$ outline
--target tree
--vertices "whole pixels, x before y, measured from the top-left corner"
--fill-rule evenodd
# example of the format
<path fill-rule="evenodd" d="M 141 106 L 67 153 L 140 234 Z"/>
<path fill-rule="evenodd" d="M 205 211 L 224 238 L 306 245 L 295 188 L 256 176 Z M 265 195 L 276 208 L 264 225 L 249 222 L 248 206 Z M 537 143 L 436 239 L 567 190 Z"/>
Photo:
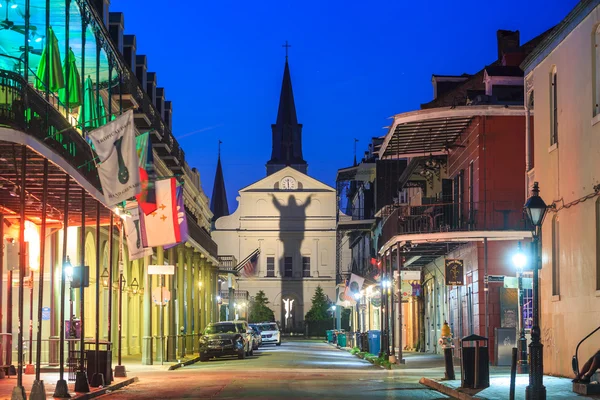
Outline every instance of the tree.
<path fill-rule="evenodd" d="M 256 295 L 252 301 L 251 299 L 250 305 L 249 322 L 275 322 L 274 312 L 266 305 L 269 304 L 268 298 L 265 295 L 264 291 L 260 290 Z"/>
<path fill-rule="evenodd" d="M 329 304 L 327 297 L 324 292 L 320 285 L 316 289 L 313 297 L 312 298 L 312 307 L 305 316 L 305 320 L 310 322 L 326 320 L 330 318 L 328 314 Z"/>

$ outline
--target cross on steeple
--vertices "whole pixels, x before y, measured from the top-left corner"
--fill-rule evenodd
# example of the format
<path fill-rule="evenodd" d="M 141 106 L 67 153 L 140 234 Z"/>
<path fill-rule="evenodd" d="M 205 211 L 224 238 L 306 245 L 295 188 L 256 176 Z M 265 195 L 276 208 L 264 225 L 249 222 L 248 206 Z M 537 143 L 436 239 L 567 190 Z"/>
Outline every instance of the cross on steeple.
<path fill-rule="evenodd" d="M 288 50 L 291 46 L 290 44 L 289 46 L 287 39 L 284 45 L 281 46 L 285 48 L 286 56 L 286 61 L 288 58 Z"/>
<path fill-rule="evenodd" d="M 221 144 L 223 143 L 220 139 L 218 142 L 218 158 L 220 159 L 221 148 Z"/>

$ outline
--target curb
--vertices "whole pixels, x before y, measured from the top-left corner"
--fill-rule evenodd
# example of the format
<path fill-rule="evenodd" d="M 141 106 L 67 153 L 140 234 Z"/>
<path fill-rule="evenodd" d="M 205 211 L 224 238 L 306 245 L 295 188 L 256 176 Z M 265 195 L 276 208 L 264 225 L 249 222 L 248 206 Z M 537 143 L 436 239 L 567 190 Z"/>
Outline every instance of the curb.
<path fill-rule="evenodd" d="M 92 399 L 104 395 L 122 388 L 135 382 L 139 381 L 138 377 L 133 377 L 115 384 L 103 387 L 103 388 L 93 392 L 77 395 L 72 397 L 73 400 L 83 400 Z"/>
<path fill-rule="evenodd" d="M 168 369 L 169 371 L 174 370 L 175 370 L 184 366 L 188 366 L 200 361 L 200 356 L 194 358 L 189 360 L 182 363 L 178 363 L 170 366 Z"/>
<path fill-rule="evenodd" d="M 453 398 L 461 400 L 477 400 L 481 398 L 475 397 L 463 392 L 461 392 L 453 388 L 446 386 L 435 380 L 423 377 L 418 382 L 422 384 L 441 393 L 445 394 Z"/>

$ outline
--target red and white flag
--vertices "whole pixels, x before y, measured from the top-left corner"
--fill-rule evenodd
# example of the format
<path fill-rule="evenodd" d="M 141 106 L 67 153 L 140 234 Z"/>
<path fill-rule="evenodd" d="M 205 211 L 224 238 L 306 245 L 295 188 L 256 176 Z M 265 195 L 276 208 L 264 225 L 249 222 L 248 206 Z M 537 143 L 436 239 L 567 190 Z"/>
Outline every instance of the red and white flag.
<path fill-rule="evenodd" d="M 176 189 L 177 183 L 175 177 L 162 180 L 156 181 L 155 185 L 157 210 L 147 215 L 142 212 L 140 214 L 140 220 L 142 224 L 142 232 L 143 246 L 148 247 L 163 246 L 173 244 L 180 242 L 180 228 L 178 219 Z"/>

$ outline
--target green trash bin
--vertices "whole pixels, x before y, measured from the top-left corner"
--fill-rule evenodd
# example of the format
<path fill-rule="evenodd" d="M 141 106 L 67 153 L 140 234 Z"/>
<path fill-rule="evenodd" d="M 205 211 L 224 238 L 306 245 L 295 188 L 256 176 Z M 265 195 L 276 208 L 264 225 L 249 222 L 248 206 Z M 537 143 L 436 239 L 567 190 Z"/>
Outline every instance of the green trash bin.
<path fill-rule="evenodd" d="M 346 334 L 345 332 L 341 332 L 337 334 L 338 341 L 338 345 L 341 347 L 347 347 L 347 339 Z"/>
<path fill-rule="evenodd" d="M 333 330 L 327 330 L 326 333 L 327 341 L 328 343 L 332 343 L 333 341 Z"/>

